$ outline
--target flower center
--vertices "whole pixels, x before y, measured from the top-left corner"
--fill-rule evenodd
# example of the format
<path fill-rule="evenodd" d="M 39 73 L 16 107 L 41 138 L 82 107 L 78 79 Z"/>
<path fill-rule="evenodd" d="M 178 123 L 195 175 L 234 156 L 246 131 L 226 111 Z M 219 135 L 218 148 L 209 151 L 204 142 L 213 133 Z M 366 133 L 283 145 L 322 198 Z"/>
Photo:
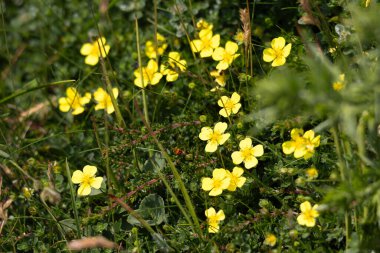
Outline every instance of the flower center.
<path fill-rule="evenodd" d="M 246 159 L 252 156 L 253 156 L 253 148 L 251 147 L 246 148 L 241 150 L 243 158 Z"/>
<path fill-rule="evenodd" d="M 232 63 L 233 59 L 233 55 L 232 55 L 227 52 L 225 52 L 224 56 L 224 60 L 228 62 L 230 65 Z"/>
<path fill-rule="evenodd" d="M 219 142 L 219 138 L 220 139 L 222 134 L 218 132 L 213 132 L 212 136 L 211 136 L 210 140 L 218 143 Z"/>
<path fill-rule="evenodd" d="M 93 177 L 88 175 L 84 174 L 82 180 L 82 184 L 85 185 L 91 186 L 92 180 L 93 182 Z"/>
<path fill-rule="evenodd" d="M 231 112 L 235 104 L 234 103 L 234 102 L 229 99 L 228 99 L 224 105 L 224 106 L 227 110 L 231 110 Z"/>
<path fill-rule="evenodd" d="M 213 183 L 214 188 L 220 188 L 222 183 L 221 180 L 215 179 L 214 178 Z"/>
<path fill-rule="evenodd" d="M 280 58 L 283 57 L 283 50 L 282 49 L 273 50 L 275 51 L 276 58 Z"/>

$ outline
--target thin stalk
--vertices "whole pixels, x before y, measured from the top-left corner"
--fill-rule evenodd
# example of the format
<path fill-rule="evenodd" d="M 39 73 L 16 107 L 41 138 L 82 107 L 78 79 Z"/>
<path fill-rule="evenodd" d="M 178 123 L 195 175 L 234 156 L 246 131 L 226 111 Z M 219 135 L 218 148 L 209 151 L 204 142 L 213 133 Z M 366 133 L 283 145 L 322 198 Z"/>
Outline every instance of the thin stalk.
<path fill-rule="evenodd" d="M 113 187 L 118 188 L 118 184 L 114 174 L 110 167 L 109 154 L 109 137 L 108 124 L 107 113 L 105 112 L 104 111 L 105 130 L 105 147 L 104 152 L 106 169 L 106 173 L 108 181 L 107 180 L 108 188 L 108 193 L 112 193 L 113 191 Z"/>
<path fill-rule="evenodd" d="M 67 176 L 68 178 L 70 189 L 71 200 L 74 213 L 76 224 L 77 230 L 77 234 L 78 238 L 81 238 L 81 234 L 80 223 L 79 219 L 78 212 L 75 202 L 75 194 L 73 184 L 71 180 L 71 174 L 68 163 L 67 158 L 66 159 L 65 164 Z"/>
<path fill-rule="evenodd" d="M 121 112 L 116 99 L 112 91 L 112 87 L 107 71 L 104 61 L 104 59 L 100 54 L 100 59 L 102 74 L 106 84 L 106 89 L 108 93 L 110 96 L 113 106 L 115 110 L 116 119 L 119 126 L 123 127 L 121 128 L 126 128 L 126 124 L 121 114 Z M 100 47 L 103 46 L 99 44 L 98 46 Z M 101 50 L 101 48 L 98 49 Z"/>
<path fill-rule="evenodd" d="M 138 21 L 136 16 L 135 18 L 136 42 L 137 46 L 138 60 L 138 64 L 140 72 L 141 80 L 143 87 L 144 87 L 144 82 L 142 70 L 141 54 L 140 49 L 139 30 Z M 142 87 L 142 92 L 143 108 L 145 121 L 149 124 L 150 121 L 149 120 L 147 104 L 146 96 L 145 92 L 145 88 L 143 88 Z"/>
<path fill-rule="evenodd" d="M 332 127 L 332 131 L 334 142 L 335 147 L 338 158 L 338 166 L 340 170 L 341 178 L 342 182 L 344 182 L 348 180 L 347 169 L 344 162 L 343 155 L 341 147 L 339 140 L 338 130 L 337 127 Z M 349 212 L 345 210 L 345 225 L 346 245 L 346 250 L 349 246 L 350 238 L 352 229 L 351 224 L 351 216 Z"/>
<path fill-rule="evenodd" d="M 190 217 L 187 213 L 185 209 L 180 202 L 172 189 L 170 185 L 163 174 L 162 173 L 158 171 L 157 173 L 160 178 L 169 192 L 169 193 L 173 198 L 176 204 L 184 216 L 186 220 L 192 227 L 194 231 L 194 233 L 196 229 Z"/>

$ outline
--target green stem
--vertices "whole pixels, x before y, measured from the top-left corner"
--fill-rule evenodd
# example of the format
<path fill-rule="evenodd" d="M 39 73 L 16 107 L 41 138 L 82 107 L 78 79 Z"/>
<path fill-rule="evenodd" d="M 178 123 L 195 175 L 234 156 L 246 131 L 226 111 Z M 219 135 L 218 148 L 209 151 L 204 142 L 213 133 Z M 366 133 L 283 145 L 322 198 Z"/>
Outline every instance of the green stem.
<path fill-rule="evenodd" d="M 76 223 L 77 229 L 77 234 L 78 238 L 81 238 L 81 234 L 80 223 L 79 219 L 78 212 L 75 201 L 75 194 L 72 181 L 71 180 L 71 174 L 68 163 L 67 158 L 66 159 L 65 163 L 66 167 L 66 171 L 69 183 L 70 188 L 70 192 L 72 204 L 73 209 Z"/>

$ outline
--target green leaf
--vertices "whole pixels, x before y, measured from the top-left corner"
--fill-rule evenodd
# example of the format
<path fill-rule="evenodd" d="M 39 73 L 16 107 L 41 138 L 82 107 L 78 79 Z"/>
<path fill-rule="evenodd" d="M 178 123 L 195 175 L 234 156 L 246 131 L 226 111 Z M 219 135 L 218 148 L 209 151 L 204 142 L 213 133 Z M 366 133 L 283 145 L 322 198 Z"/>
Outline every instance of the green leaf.
<path fill-rule="evenodd" d="M 139 208 L 135 211 L 145 220 L 146 220 L 149 225 L 153 226 L 158 225 L 165 221 L 166 221 L 166 217 L 163 198 L 160 196 L 156 194 L 151 194 L 147 196 L 141 201 Z M 132 225 L 142 226 L 140 222 L 135 218 L 131 215 L 129 215 L 126 221 Z"/>

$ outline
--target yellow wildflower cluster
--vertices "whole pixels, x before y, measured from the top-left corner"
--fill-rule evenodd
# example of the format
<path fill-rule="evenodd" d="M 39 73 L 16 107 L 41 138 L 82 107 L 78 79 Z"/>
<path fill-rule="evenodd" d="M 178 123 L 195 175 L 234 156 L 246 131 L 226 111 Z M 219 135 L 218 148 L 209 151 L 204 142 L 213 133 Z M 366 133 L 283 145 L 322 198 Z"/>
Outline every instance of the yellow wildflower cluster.
<path fill-rule="evenodd" d="M 83 171 L 77 170 L 74 172 L 71 179 L 74 184 L 79 184 L 78 192 L 77 190 L 78 195 L 83 196 L 89 195 L 91 192 L 91 188 L 98 189 L 100 188 L 102 183 L 103 179 L 102 177 L 95 177 L 97 171 L 97 167 L 93 166 L 87 165 L 83 168 Z"/>
<path fill-rule="evenodd" d="M 245 184 L 246 178 L 241 176 L 244 172 L 243 168 L 238 167 L 234 167 L 232 172 L 229 171 L 222 168 L 216 169 L 213 170 L 213 177 L 211 178 L 208 177 L 202 178 L 202 189 L 205 191 L 210 191 L 209 194 L 211 196 L 217 196 L 222 194 L 223 190 L 236 191 L 236 188 L 240 188 Z"/>
<path fill-rule="evenodd" d="M 96 65 L 99 61 L 100 57 L 104 58 L 107 56 L 110 49 L 110 46 L 106 44 L 106 39 L 103 37 L 99 38 L 94 42 L 92 43 L 86 43 L 81 47 L 80 52 L 82 55 L 86 56 L 85 61 L 85 63 L 92 66 Z"/>
<path fill-rule="evenodd" d="M 320 144 L 320 137 L 319 135 L 315 137 L 315 134 L 313 130 L 310 130 L 305 132 L 301 129 L 296 128 L 291 130 L 291 138 L 292 140 L 285 142 L 282 145 L 282 149 L 285 154 L 290 154 L 294 153 L 294 158 L 299 158 L 303 157 L 305 160 L 311 158 L 315 152 L 315 148 L 319 146 Z"/>
<path fill-rule="evenodd" d="M 165 51 L 168 45 L 166 42 L 166 38 L 160 34 L 158 32 L 157 35 L 157 52 L 156 49 L 154 42 L 150 40 L 147 41 L 145 45 L 145 53 L 148 58 L 157 60 L 157 55 L 162 55 Z"/>
<path fill-rule="evenodd" d="M 84 106 L 90 102 L 91 98 L 91 93 L 87 93 L 82 97 L 75 87 L 69 87 L 66 91 L 66 97 L 62 97 L 58 99 L 59 107 L 60 111 L 65 112 L 72 110 L 72 115 L 76 115 L 80 114 L 84 112 Z M 93 95 L 96 102 L 95 110 L 100 110 L 104 109 L 108 114 L 112 114 L 114 111 L 114 106 L 112 102 L 111 97 L 103 88 L 98 88 Z M 118 96 L 119 92 L 117 88 L 113 88 L 112 90 L 115 100 Z"/>
<path fill-rule="evenodd" d="M 225 215 L 223 210 L 219 210 L 217 213 L 216 210 L 212 207 L 205 211 L 205 215 L 207 218 L 208 228 L 208 232 L 211 233 L 217 233 L 219 230 L 219 222 L 225 219 Z"/>
<path fill-rule="evenodd" d="M 285 40 L 282 36 L 277 38 L 273 39 L 271 43 L 271 48 L 266 48 L 263 52 L 263 60 L 266 62 L 272 62 L 272 67 L 276 67 L 284 65 L 286 61 L 286 57 L 288 57 L 290 53 L 291 49 L 291 43 L 285 45 Z"/>
<path fill-rule="evenodd" d="M 319 216 L 319 212 L 317 211 L 318 205 L 315 205 L 312 207 L 309 201 L 304 201 L 306 202 L 301 203 L 300 207 L 301 213 L 297 218 L 297 222 L 301 225 L 303 225 L 309 227 L 314 227 L 316 222 L 316 218 Z"/>

